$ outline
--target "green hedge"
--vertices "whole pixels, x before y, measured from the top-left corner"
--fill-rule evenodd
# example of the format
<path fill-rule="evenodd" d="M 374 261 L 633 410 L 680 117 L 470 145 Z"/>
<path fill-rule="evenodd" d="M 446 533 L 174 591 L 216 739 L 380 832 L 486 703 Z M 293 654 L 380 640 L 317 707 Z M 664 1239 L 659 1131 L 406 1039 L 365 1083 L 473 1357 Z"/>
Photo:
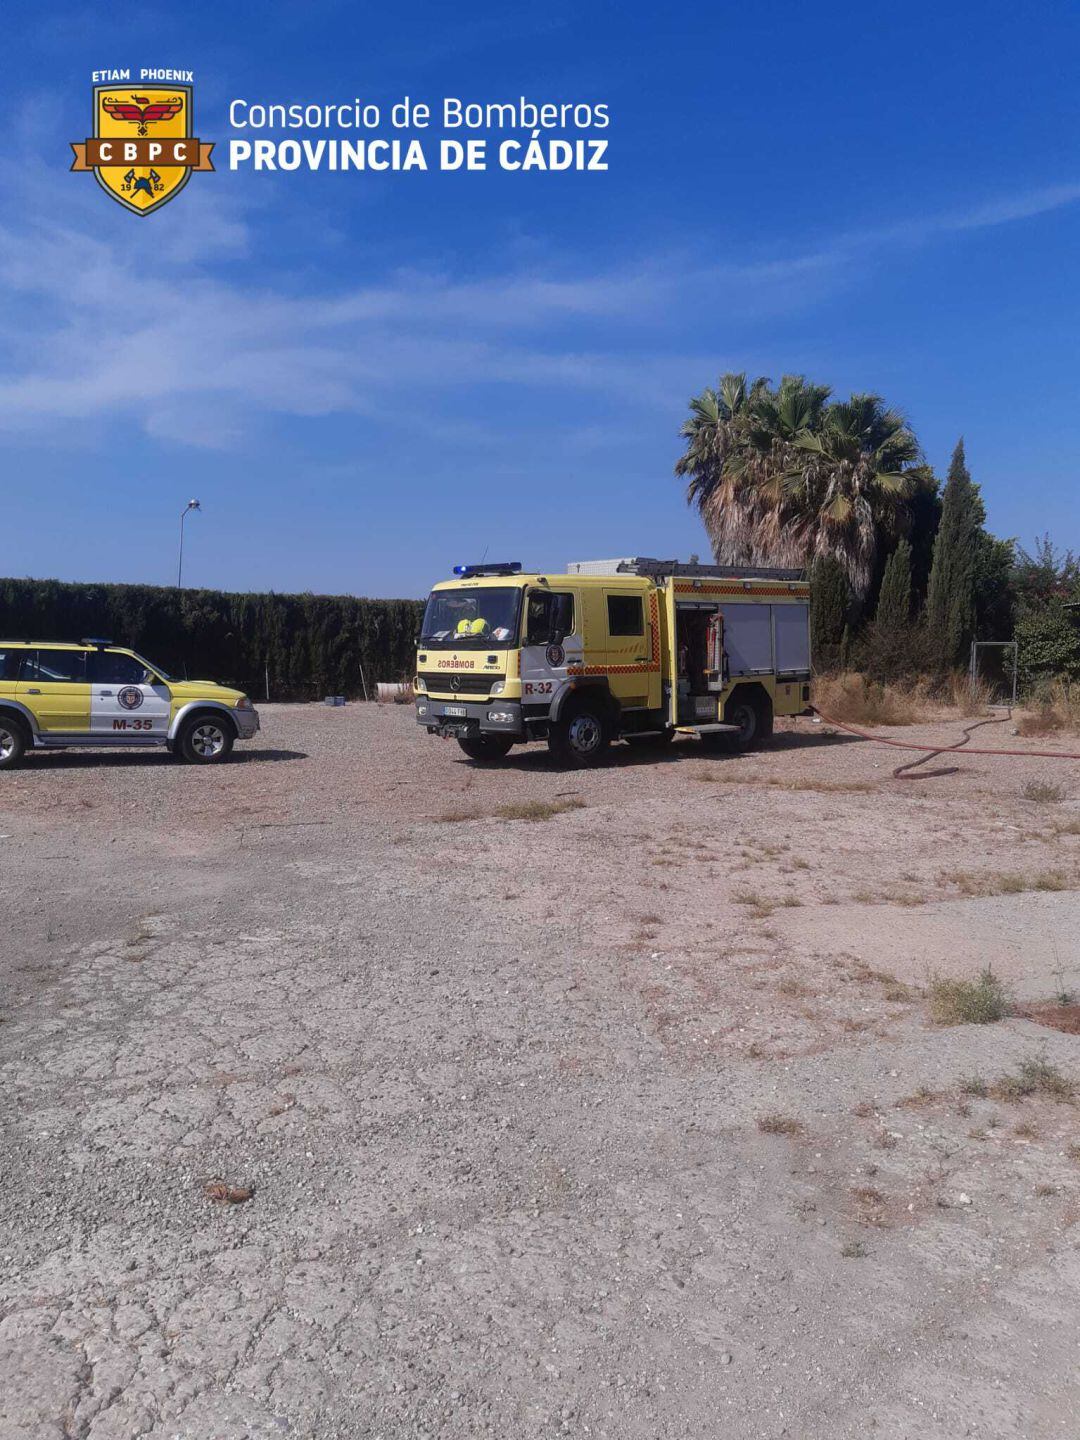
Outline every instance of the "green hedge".
<path fill-rule="evenodd" d="M 378 680 L 399 680 L 412 674 L 415 643 L 424 607 L 421 601 L 368 599 L 350 596 L 251 594 L 119 584 L 76 584 L 47 580 L 0 579 L 0 638 L 70 641 L 90 636 L 105 637 L 132 648 L 173 675 L 216 680 L 242 688 L 257 699 L 265 697 L 267 668 L 272 700 L 310 700 L 332 694 L 361 697 L 361 665 L 370 692 Z"/>

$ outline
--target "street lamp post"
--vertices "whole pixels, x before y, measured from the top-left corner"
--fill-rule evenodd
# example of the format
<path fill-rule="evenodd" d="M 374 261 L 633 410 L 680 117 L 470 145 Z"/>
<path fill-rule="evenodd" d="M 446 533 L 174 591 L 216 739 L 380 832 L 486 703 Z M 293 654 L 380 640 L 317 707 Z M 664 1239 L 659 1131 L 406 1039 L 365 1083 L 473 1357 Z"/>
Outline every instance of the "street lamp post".
<path fill-rule="evenodd" d="M 179 546 L 177 587 L 182 589 L 182 576 L 184 533 L 184 524 L 188 513 L 193 510 L 200 511 L 201 507 L 200 501 L 196 499 L 191 499 L 181 514 L 180 521 L 180 535 Z"/>

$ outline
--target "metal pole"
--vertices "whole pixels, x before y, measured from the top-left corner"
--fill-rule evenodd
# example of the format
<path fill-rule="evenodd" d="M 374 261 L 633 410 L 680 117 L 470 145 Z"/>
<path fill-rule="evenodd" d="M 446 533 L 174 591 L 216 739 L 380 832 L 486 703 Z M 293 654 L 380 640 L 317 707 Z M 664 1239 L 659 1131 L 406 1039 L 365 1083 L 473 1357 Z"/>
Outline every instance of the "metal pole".
<path fill-rule="evenodd" d="M 201 510 L 201 503 L 196 499 L 191 499 L 180 516 L 180 533 L 178 557 L 177 588 L 182 588 L 182 567 L 183 561 L 184 527 L 187 514 L 192 510 Z"/>

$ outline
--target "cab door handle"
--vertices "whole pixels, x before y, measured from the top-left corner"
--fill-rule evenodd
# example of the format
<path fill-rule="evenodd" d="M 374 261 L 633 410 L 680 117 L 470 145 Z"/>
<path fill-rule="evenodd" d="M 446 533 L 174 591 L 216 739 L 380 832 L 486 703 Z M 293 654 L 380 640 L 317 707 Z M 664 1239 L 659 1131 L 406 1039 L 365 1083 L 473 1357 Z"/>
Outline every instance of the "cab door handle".
<path fill-rule="evenodd" d="M 40 688 L 34 687 L 28 687 L 27 694 L 38 695 L 42 693 Z"/>
<path fill-rule="evenodd" d="M 100 695 L 102 698 L 107 697 L 112 697 L 114 692 L 110 689 L 103 689 L 100 691 Z"/>

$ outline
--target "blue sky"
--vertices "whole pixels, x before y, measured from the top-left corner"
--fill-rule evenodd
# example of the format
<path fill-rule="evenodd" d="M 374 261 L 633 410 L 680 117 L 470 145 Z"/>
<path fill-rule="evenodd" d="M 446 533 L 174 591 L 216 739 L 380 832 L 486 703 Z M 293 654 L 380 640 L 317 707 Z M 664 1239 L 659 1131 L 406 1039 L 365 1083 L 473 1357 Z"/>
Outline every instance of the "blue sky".
<path fill-rule="evenodd" d="M 685 556 L 708 547 L 672 473 L 686 400 L 726 369 L 805 373 L 841 392 L 876 389 L 906 413 L 939 472 L 961 432 L 996 534 L 1080 546 L 1077 255 L 1080 251 L 1079 12 L 1072 4 L 804 4 L 675 6 L 617 3 L 298 3 L 16 7 L 6 20 L 10 61 L 0 124 L 0 461 L 7 480 L 0 532 L 0 574 L 169 583 L 179 511 L 192 494 L 204 507 L 189 523 L 186 581 L 228 588 L 418 595 L 455 562 L 486 554 L 553 569 L 569 558 L 635 553 Z M 606 101 L 612 113 L 607 174 L 218 174 L 194 176 L 185 193 L 153 217 L 131 217 L 70 165 L 69 143 L 88 134 L 91 70 L 112 65 L 193 67 L 197 132 L 225 154 L 228 101 L 475 100 Z"/>

